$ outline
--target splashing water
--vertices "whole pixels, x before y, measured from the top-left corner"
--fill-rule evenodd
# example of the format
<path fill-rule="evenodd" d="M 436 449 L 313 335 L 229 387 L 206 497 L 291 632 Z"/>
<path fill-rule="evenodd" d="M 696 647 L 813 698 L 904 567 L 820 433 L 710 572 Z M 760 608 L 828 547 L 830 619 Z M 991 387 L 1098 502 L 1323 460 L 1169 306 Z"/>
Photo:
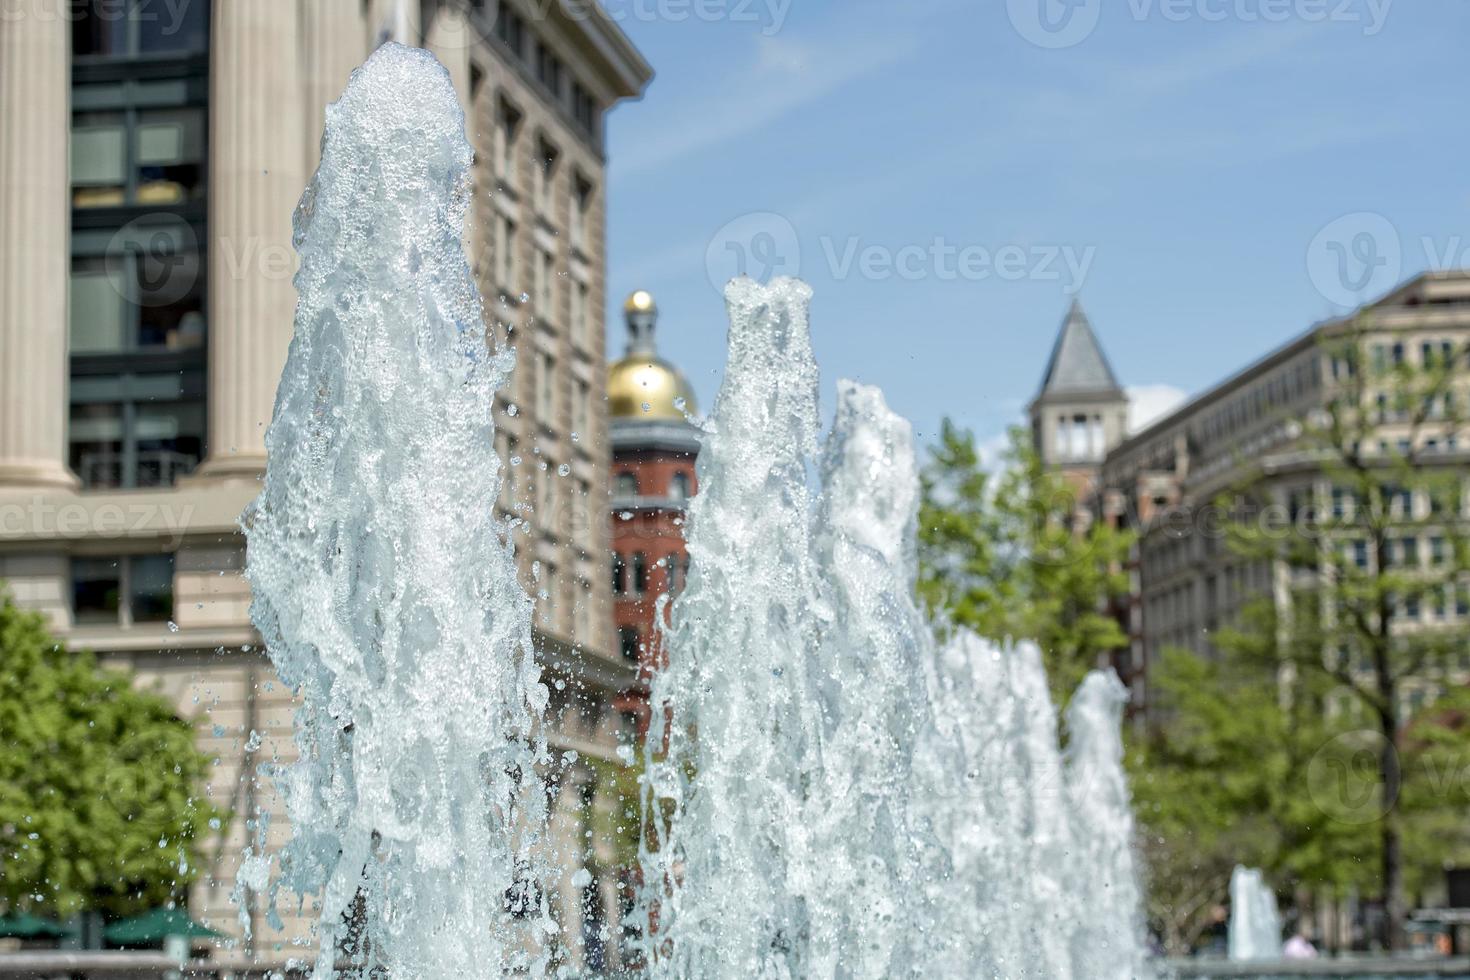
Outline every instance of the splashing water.
<path fill-rule="evenodd" d="M 1028 645 L 998 648 L 961 632 L 940 649 L 913 598 L 918 481 L 912 431 L 873 388 L 842 381 L 834 429 L 819 454 L 818 374 L 806 323 L 810 289 L 794 280 L 729 285 L 730 357 L 698 465 L 702 490 L 688 511 L 692 571 L 667 635 L 670 665 L 653 680 L 654 731 L 645 747 L 642 879 L 635 922 L 651 974 L 683 978 L 969 976 L 1146 977 L 1119 728 L 1124 691 L 1110 672 L 1089 675 L 1067 711 L 1068 746 L 1061 750 L 1039 651 Z M 493 518 L 501 468 L 492 451 L 492 401 L 511 370 L 511 354 L 487 349 L 479 299 L 460 245 L 472 157 L 448 74 L 427 53 L 389 43 L 359 69 L 329 113 L 321 164 L 296 213 L 300 304 L 268 441 L 266 485 L 246 518 L 253 617 L 282 679 L 300 693 L 296 763 L 278 773 L 292 834 L 274 866 L 263 821 L 239 874 L 240 887 L 278 897 L 295 894 L 316 903 L 317 980 L 346 956 L 362 972 L 406 978 L 559 974 L 546 892 L 551 868 L 542 720 L 548 701 L 531 648 L 531 601 L 517 581 L 508 530 Z"/>
<path fill-rule="evenodd" d="M 531 603 L 517 581 L 508 536 L 493 516 L 501 469 L 492 449 L 492 398 L 511 370 L 511 356 L 488 352 L 477 291 L 461 247 L 472 156 L 449 75 L 427 52 L 387 43 L 354 73 L 341 100 L 329 108 L 321 163 L 295 214 L 295 242 L 301 261 L 295 330 L 267 438 L 269 462 L 264 488 L 247 517 L 252 615 L 281 677 L 302 696 L 295 737 L 301 758 L 279 776 L 292 828 L 272 891 L 311 896 L 320 906 L 316 978 L 329 977 L 339 954 L 410 980 L 546 971 L 534 937 L 556 929 L 537 889 L 548 873 L 538 834 L 547 816 L 537 766 L 547 761 L 539 724 L 547 699 L 531 649 Z M 264 888 L 270 865 L 259 851 L 247 858 L 240 880 Z"/>
<path fill-rule="evenodd" d="M 1281 959 L 1283 950 L 1281 922 L 1275 895 L 1266 883 L 1260 869 L 1238 866 L 1233 869 L 1230 885 L 1231 909 L 1227 935 L 1228 957 L 1236 961 Z"/>
<path fill-rule="evenodd" d="M 999 649 L 963 632 L 939 650 L 913 600 L 917 471 L 909 425 L 886 408 L 879 390 L 841 381 L 836 419 L 820 463 L 822 491 L 814 495 L 807 472 L 816 459 L 818 378 L 807 328 L 808 287 L 790 279 L 762 286 L 738 279 L 727 288 L 730 358 L 698 462 L 702 492 L 691 503 L 687 528 L 693 568 L 666 635 L 669 665 L 654 678 L 650 704 L 669 723 L 664 739 L 656 726 L 645 749 L 643 881 L 636 918 L 651 973 L 668 977 L 815 977 L 970 976 L 1128 979 L 1149 976 L 1131 845 L 1133 831 L 1119 733 L 1123 689 L 1111 672 L 1089 674 L 1067 714 L 1070 739 L 1063 754 L 1039 652 L 1033 645 Z"/>

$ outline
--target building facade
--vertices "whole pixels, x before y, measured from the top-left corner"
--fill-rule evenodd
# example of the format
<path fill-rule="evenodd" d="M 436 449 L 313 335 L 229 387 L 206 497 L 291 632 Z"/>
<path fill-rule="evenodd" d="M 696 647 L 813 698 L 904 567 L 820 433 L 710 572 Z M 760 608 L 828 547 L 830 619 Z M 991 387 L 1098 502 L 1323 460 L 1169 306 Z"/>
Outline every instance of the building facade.
<path fill-rule="evenodd" d="M 1124 658 L 1135 707 L 1147 710 L 1147 670 L 1165 648 L 1182 648 L 1210 657 L 1216 632 L 1236 619 L 1248 601 L 1270 595 L 1283 612 L 1288 606 L 1292 583 L 1284 562 L 1244 558 L 1228 546 L 1217 500 L 1246 481 L 1290 522 L 1313 512 L 1341 517 L 1352 504 L 1300 439 L 1305 422 L 1320 417 L 1354 368 L 1334 349 L 1348 338 L 1364 368 L 1423 367 L 1470 343 L 1470 272 L 1426 272 L 1352 315 L 1319 323 L 1145 428 L 1118 441 L 1098 463 L 1090 506 L 1097 517 L 1138 532 L 1130 565 L 1131 597 L 1120 610 L 1131 644 Z M 1470 465 L 1470 431 L 1464 431 L 1464 412 L 1436 409 L 1424 418 L 1369 391 L 1372 431 L 1363 448 L 1365 459 L 1411 458 L 1413 467 L 1453 474 Z M 1400 503 L 1405 527 L 1395 546 L 1414 563 L 1434 561 L 1436 516 L 1421 492 Z M 1470 627 L 1470 595 L 1462 591 L 1438 601 L 1397 612 L 1394 630 Z M 1456 354 L 1447 393 L 1451 405 L 1463 405 L 1470 396 L 1470 364 Z M 1470 662 L 1448 679 L 1457 683 L 1470 676 Z M 1409 691 L 1407 697 L 1428 698 L 1431 691 Z M 1346 541 L 1348 560 L 1362 560 Z"/>
<path fill-rule="evenodd" d="M 634 717 L 641 735 L 647 731 L 646 693 L 651 673 L 663 663 L 661 639 L 657 629 L 661 597 L 677 595 L 687 580 L 690 563 L 683 536 L 687 501 L 697 490 L 695 462 L 700 446 L 699 432 L 685 417 L 697 412 L 692 390 L 680 371 L 657 355 L 654 333 L 658 311 L 651 295 L 641 290 L 631 294 L 625 305 L 628 333 L 627 355 L 609 366 L 607 387 L 611 434 L 612 539 L 611 586 L 615 601 L 614 618 L 622 658 L 638 670 L 639 684 L 623 699 L 622 708 Z"/>
<path fill-rule="evenodd" d="M 462 99 L 476 156 L 476 191 L 465 242 L 486 302 L 488 343 L 516 346 L 519 368 L 496 413 L 498 452 L 510 463 L 499 509 L 520 519 L 516 553 L 535 604 L 536 643 L 553 686 L 551 743 L 589 756 L 613 758 L 614 698 L 636 678 L 619 651 L 606 572 L 608 432 L 602 395 L 605 179 L 603 115 L 621 100 L 639 97 L 652 71 L 597 4 L 574 16 L 561 6 L 484 0 L 229 0 L 171 5 L 126 0 L 101 5 L 24 0 L 0 16 L 0 578 L 20 603 L 44 611 L 60 638 L 135 671 L 140 685 L 160 690 L 198 723 L 202 747 L 219 761 L 208 792 L 235 819 L 205 849 L 210 862 L 189 898 L 191 913 L 224 933 L 239 933 L 231 893 L 248 815 L 277 807 L 269 781 L 252 778 L 261 761 L 290 761 L 292 695 L 277 684 L 249 621 L 239 516 L 257 492 L 276 384 L 291 335 L 294 304 L 291 215 L 317 159 L 326 107 L 374 45 L 390 38 L 430 48 L 446 66 Z M 595 924 L 616 899 L 614 883 L 598 873 L 589 887 L 570 872 L 554 903 L 586 914 L 593 928 L 567 931 L 570 963 L 595 967 L 611 957 Z M 562 780 L 562 830 L 572 851 L 585 852 L 577 814 L 589 774 Z M 241 954 L 275 959 L 306 923 L 288 918 L 283 932 L 260 929 Z"/>

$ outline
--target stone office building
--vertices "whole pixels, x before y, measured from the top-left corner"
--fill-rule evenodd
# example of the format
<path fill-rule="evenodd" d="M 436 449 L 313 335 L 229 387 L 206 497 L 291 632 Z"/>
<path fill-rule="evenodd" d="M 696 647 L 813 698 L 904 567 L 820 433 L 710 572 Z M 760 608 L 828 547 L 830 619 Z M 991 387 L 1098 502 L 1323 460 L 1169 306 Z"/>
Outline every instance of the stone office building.
<path fill-rule="evenodd" d="M 1288 597 L 1286 569 L 1240 558 L 1211 527 L 1213 502 L 1250 472 L 1263 475 L 1256 484 L 1287 513 L 1304 506 L 1335 513 L 1345 505 L 1320 464 L 1300 449 L 1301 422 L 1325 406 L 1347 367 L 1332 350 L 1334 339 L 1353 331 L 1364 365 L 1427 364 L 1470 343 L 1470 271 L 1425 272 L 1351 316 L 1318 323 L 1134 434 L 1093 425 L 1099 438 L 1085 439 L 1087 411 L 1074 395 L 1039 397 L 1035 417 L 1040 440 L 1065 431 L 1066 417 L 1077 420 L 1053 446 L 1037 445 L 1046 460 L 1090 488 L 1085 500 L 1093 515 L 1136 530 L 1139 535 L 1130 564 L 1131 594 L 1118 610 L 1131 644 L 1116 660 L 1131 689 L 1134 709 L 1147 709 L 1147 670 L 1165 648 L 1178 647 L 1209 656 L 1212 636 L 1256 596 L 1269 595 L 1284 605 Z M 1462 413 L 1446 413 L 1412 426 L 1407 413 L 1386 403 L 1377 406 L 1368 454 L 1412 456 L 1417 466 L 1456 471 L 1467 467 L 1470 433 L 1459 429 Z M 1445 601 L 1403 611 L 1394 629 L 1465 629 L 1470 623 L 1470 595 L 1463 588 Z M 1426 538 L 1403 549 L 1427 562 L 1435 549 L 1428 499 L 1404 500 L 1403 518 Z M 1470 397 L 1470 364 L 1457 359 L 1448 396 L 1459 406 Z M 1100 355 L 1077 358 L 1092 365 L 1093 389 L 1101 388 Z M 1058 343 L 1058 351 L 1089 351 L 1089 343 Z M 1459 681 L 1470 675 L 1469 663 L 1459 665 Z M 1409 690 L 1406 697 L 1425 698 L 1432 692 Z M 1070 320 L 1062 339 L 1078 329 Z M 1065 410 L 1045 412 L 1061 400 Z"/>
<path fill-rule="evenodd" d="M 617 649 L 606 568 L 608 439 L 604 399 L 604 114 L 620 101 L 640 96 L 652 70 L 595 3 L 573 18 L 558 5 L 472 0 L 225 0 L 179 4 L 21 0 L 0 16 L 0 577 L 19 602 L 45 612 L 60 637 L 137 672 L 139 684 L 160 689 L 199 724 L 201 744 L 219 759 L 209 793 L 236 818 L 205 850 L 210 862 L 189 900 L 191 912 L 222 932 L 238 932 L 230 897 L 245 816 L 272 794 L 248 776 L 266 757 L 290 758 L 290 693 L 279 688 L 250 626 L 238 516 L 257 491 L 274 392 L 293 327 L 291 214 L 316 161 L 326 106 L 375 44 L 390 38 L 429 47 L 446 64 L 464 103 L 477 158 L 475 206 L 465 235 L 496 343 L 517 346 L 520 366 L 496 416 L 500 453 L 512 462 L 501 509 L 526 521 L 517 545 L 525 582 L 537 601 L 536 638 L 549 672 L 568 681 L 554 702 L 551 741 L 589 756 L 608 756 L 617 713 L 608 706 L 635 676 Z M 573 887 L 569 873 L 560 907 L 603 909 L 616 899 L 611 881 Z M 573 965 L 608 962 L 596 929 L 568 931 Z M 305 924 L 288 920 L 285 935 L 258 932 L 251 952 L 268 958 Z M 571 814 L 577 779 L 563 790 Z"/>

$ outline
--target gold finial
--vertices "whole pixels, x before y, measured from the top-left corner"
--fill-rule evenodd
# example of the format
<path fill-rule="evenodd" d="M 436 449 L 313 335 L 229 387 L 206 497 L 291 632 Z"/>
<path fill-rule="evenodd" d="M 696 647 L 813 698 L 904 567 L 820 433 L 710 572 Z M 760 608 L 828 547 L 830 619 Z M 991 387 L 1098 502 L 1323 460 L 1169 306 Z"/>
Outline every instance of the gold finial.
<path fill-rule="evenodd" d="M 636 312 L 647 312 L 655 309 L 655 302 L 650 292 L 640 289 L 631 293 L 625 304 L 625 312 L 631 313 Z"/>

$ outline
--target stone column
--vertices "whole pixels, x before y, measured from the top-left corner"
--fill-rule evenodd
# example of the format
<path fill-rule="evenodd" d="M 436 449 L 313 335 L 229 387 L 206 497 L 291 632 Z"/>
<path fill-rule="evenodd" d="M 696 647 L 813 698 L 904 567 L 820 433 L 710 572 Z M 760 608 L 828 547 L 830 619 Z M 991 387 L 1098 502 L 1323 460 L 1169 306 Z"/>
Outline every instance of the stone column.
<path fill-rule="evenodd" d="M 295 299 L 291 216 L 305 186 L 301 84 L 296 7 L 290 0 L 213 0 L 210 134 L 211 138 L 209 332 L 209 412 L 208 455 L 200 470 L 201 478 L 257 475 L 265 465 L 264 435 L 292 332 Z"/>
<path fill-rule="evenodd" d="M 306 174 L 314 172 L 320 158 L 320 143 L 324 128 L 326 107 L 340 97 L 352 71 L 364 61 L 368 52 L 364 39 L 364 19 L 360 0 L 303 0 L 300 10 L 301 24 L 302 75 L 304 98 Z"/>
<path fill-rule="evenodd" d="M 69 169 L 70 24 L 56 4 L 38 0 L 23 0 L 0 7 L 0 486 L 68 488 L 78 485 L 66 465 L 67 374 L 70 210 Z"/>
<path fill-rule="evenodd" d="M 472 30 L 463 10 L 454 3 L 440 3 L 432 12 L 425 31 L 424 45 L 447 69 L 462 107 L 466 112 L 466 130 L 473 144 L 474 120 L 470 112 L 470 52 L 473 36 Z"/>

